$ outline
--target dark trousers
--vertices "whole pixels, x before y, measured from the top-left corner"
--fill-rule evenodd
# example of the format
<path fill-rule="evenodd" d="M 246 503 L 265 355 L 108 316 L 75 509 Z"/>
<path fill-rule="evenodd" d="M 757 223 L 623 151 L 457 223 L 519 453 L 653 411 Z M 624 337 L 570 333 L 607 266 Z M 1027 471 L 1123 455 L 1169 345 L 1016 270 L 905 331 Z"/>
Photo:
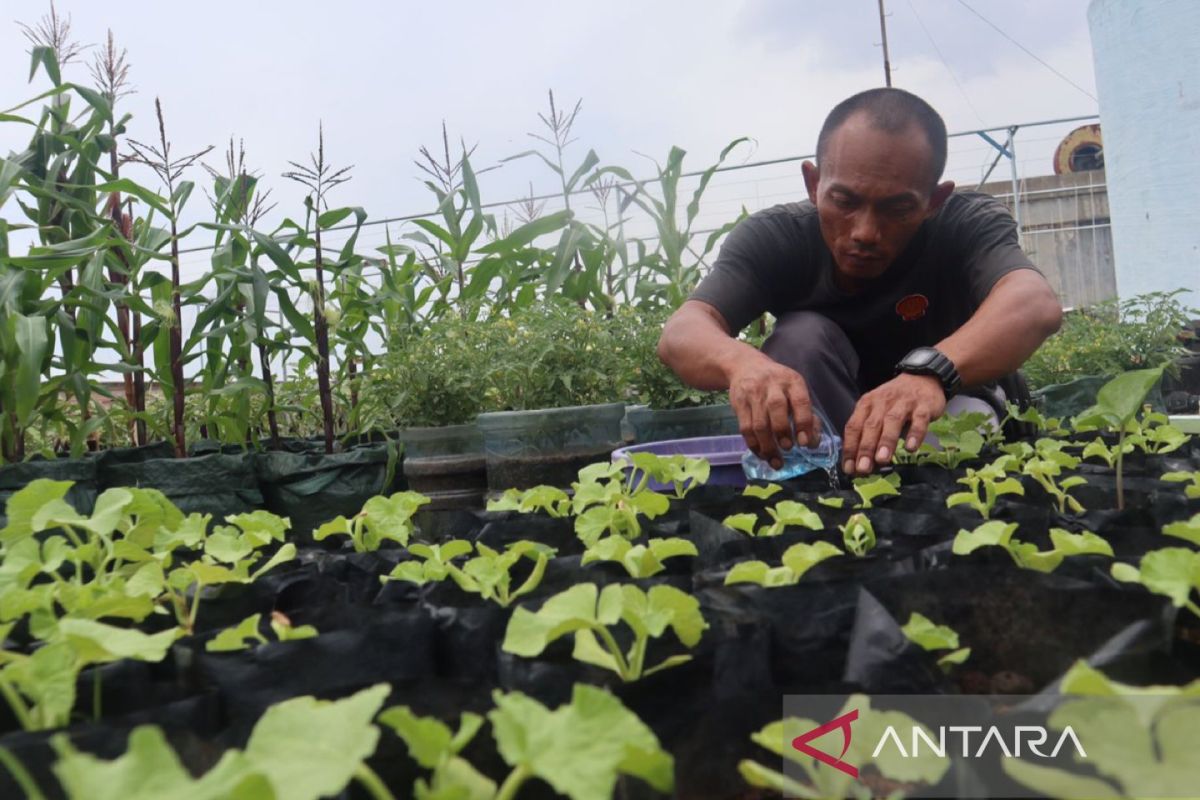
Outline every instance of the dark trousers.
<path fill-rule="evenodd" d="M 838 435 L 842 434 L 864 389 L 858 385 L 859 357 L 846 335 L 835 322 L 816 312 L 803 311 L 784 314 L 777 319 L 773 332 L 763 344 L 762 351 L 772 359 L 800 373 L 807 383 L 811 401 L 827 416 Z M 1005 391 L 987 387 L 973 390 L 952 398 L 947 408 L 948 415 L 968 411 L 984 411 L 998 423 L 1003 417 Z"/>

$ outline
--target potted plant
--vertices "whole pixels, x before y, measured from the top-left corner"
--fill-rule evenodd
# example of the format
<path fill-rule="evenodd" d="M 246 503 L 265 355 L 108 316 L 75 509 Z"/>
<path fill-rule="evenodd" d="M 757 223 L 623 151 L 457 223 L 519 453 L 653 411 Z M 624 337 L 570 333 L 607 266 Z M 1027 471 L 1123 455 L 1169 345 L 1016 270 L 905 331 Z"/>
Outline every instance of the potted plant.
<path fill-rule="evenodd" d="M 612 379 L 622 371 L 610 325 L 603 315 L 573 304 L 560 302 L 530 307 L 488 323 L 492 334 L 485 349 L 489 375 L 486 398 L 494 407 L 508 409 L 479 414 L 478 423 L 485 441 L 489 489 L 528 488 L 541 484 L 568 486 L 586 464 L 609 459 L 611 452 L 622 444 L 621 423 L 625 410 L 622 391 Z"/>

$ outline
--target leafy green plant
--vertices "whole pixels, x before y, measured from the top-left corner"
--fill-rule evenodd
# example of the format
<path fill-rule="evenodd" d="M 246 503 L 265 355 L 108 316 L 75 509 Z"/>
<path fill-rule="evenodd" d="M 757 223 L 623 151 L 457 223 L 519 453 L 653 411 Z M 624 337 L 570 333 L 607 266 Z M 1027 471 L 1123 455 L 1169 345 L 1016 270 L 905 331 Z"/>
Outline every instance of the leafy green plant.
<path fill-rule="evenodd" d="M 525 513 L 543 512 L 554 518 L 567 517 L 571 511 L 571 498 L 564 490 L 552 486 L 540 485 L 526 490 L 512 489 L 505 490 L 499 498 L 490 499 L 487 504 L 487 511 L 503 511 L 510 510 Z"/>
<path fill-rule="evenodd" d="M 556 553 L 554 549 L 545 545 L 525 540 L 511 543 L 503 552 L 497 551 L 480 542 L 475 543 L 476 556 L 466 561 L 461 568 L 454 565 L 447 558 L 445 562 L 450 576 L 462 590 L 476 594 L 503 607 L 508 607 L 514 600 L 535 590 L 543 578 L 548 560 Z M 523 557 L 535 562 L 530 574 L 516 589 L 512 588 L 512 570 Z"/>
<path fill-rule="evenodd" d="M 1059 566 L 1065 557 L 1087 554 L 1113 556 L 1111 545 L 1101 537 L 1087 530 L 1076 535 L 1060 528 L 1052 528 L 1049 533 L 1053 547 L 1046 551 L 1039 551 L 1035 544 L 1018 540 L 1012 537 L 1019 525 L 998 521 L 991 521 L 982 524 L 972 531 L 960 530 L 953 541 L 952 552 L 957 555 L 966 555 L 982 547 L 995 546 L 1005 549 L 1018 567 L 1044 572 L 1051 572 Z"/>
<path fill-rule="evenodd" d="M 775 483 L 769 483 L 764 485 L 758 485 L 752 484 L 748 485 L 743 489 L 742 494 L 745 497 L 766 500 L 782 490 L 782 486 Z"/>
<path fill-rule="evenodd" d="M 755 530 L 758 519 L 757 514 L 749 513 L 731 515 L 723 520 L 723 524 L 752 536 L 767 537 L 780 535 L 789 527 L 802 527 L 817 531 L 824 530 L 824 524 L 818 515 L 801 502 L 795 501 L 781 501 L 774 506 L 765 509 L 772 522 Z"/>
<path fill-rule="evenodd" d="M 298 800 L 315 800 L 340 793 L 354 779 L 376 800 L 391 800 L 392 796 L 365 760 L 374 753 L 380 733 L 372 721 L 388 694 L 388 686 L 380 684 L 338 701 L 318 700 L 308 696 L 289 699 L 270 707 L 255 725 L 245 750 L 230 749 L 205 775 L 195 779 L 180 762 L 159 727 L 141 726 L 132 731 L 125 754 L 107 761 L 77 750 L 65 733 L 51 739 L 59 758 L 53 768 L 69 800 L 118 797 L 127 800 L 151 800 L 168 796 L 212 800 L 259 797 L 286 797 Z"/>
<path fill-rule="evenodd" d="M 577 585 L 549 598 L 536 613 L 522 607 L 515 608 L 507 627 L 502 650 L 524 657 L 537 657 L 551 643 L 568 634 L 574 635 L 574 656 L 577 660 L 615 672 L 625 683 L 690 661 L 689 654 L 672 655 L 650 668 L 644 665 L 649 639 L 662 637 L 669 627 L 684 647 L 695 647 L 707 627 L 695 598 L 671 586 L 657 584 L 645 592 L 633 585 L 609 584 L 599 591 L 594 583 Z M 622 650 L 610 629 L 622 621 L 632 633 L 632 643 L 627 651 Z"/>
<path fill-rule="evenodd" d="M 1200 552 L 1187 548 L 1169 547 L 1148 552 L 1143 555 L 1137 567 L 1124 563 L 1112 564 L 1111 575 L 1119 581 L 1140 584 L 1153 593 L 1168 597 L 1176 607 L 1185 608 L 1200 618 L 1200 606 L 1189 598 L 1193 590 L 1200 590 Z"/>
<path fill-rule="evenodd" d="M 1185 290 L 1157 292 L 1140 295 L 1120 301 L 1111 300 L 1065 314 L 1060 331 L 1046 341 L 1021 368 L 1033 388 L 1070 381 L 1083 376 L 1115 376 L 1127 371 L 1158 367 L 1171 362 L 1184 352 L 1178 336 L 1196 313 L 1179 301 Z"/>
<path fill-rule="evenodd" d="M 725 584 L 751 583 L 770 588 L 795 585 L 807 571 L 826 559 L 844 554 L 842 550 L 831 543 L 819 541 L 814 543 L 799 543 L 791 546 L 782 554 L 780 567 L 772 567 L 764 562 L 755 560 L 745 561 L 735 564 L 726 575 Z"/>
<path fill-rule="evenodd" d="M 577 800 L 604 800 L 614 795 L 620 776 L 638 777 L 659 792 L 670 792 L 673 787 L 674 760 L 663 750 L 653 732 L 616 698 L 605 690 L 584 684 L 574 685 L 571 702 L 552 711 L 519 692 L 492 694 L 495 707 L 488 715 L 500 755 L 512 769 L 499 788 L 459 755 L 481 728 L 484 720 L 475 714 L 463 713 L 456 733 L 436 718 L 415 716 L 408 707 L 391 707 L 380 714 L 379 721 L 394 730 L 404 741 L 412 758 L 423 768 L 432 771 L 431 780 L 417 779 L 411 795 L 419 800 L 456 797 L 474 800 L 512 800 L 531 778 L 541 779 L 562 795 Z"/>
<path fill-rule="evenodd" d="M 1077 431 L 1106 427 L 1119 432 L 1116 462 L 1117 510 L 1124 510 L 1123 472 L 1124 448 L 1128 425 L 1135 417 L 1149 391 L 1162 379 L 1163 367 L 1150 369 L 1136 370 L 1119 375 L 1104 385 L 1098 392 L 1096 404 L 1075 418 L 1074 425 Z"/>
<path fill-rule="evenodd" d="M 959 478 L 957 482 L 966 486 L 968 490 L 954 493 L 947 497 L 946 504 L 948 508 L 964 504 L 978 511 L 985 520 L 989 518 L 999 496 L 1007 494 L 1024 495 L 1024 489 L 1020 482 L 1007 474 L 1004 461 L 1005 457 L 979 469 L 968 468 L 964 477 Z"/>
<path fill-rule="evenodd" d="M 692 458 L 681 455 L 666 456 L 649 453 L 635 453 L 630 456 L 633 466 L 633 474 L 628 477 L 635 490 L 652 480 L 660 484 L 669 484 L 673 487 L 675 499 L 683 499 L 689 491 L 707 482 L 711 468 L 709 462 L 703 458 Z"/>
<path fill-rule="evenodd" d="M 380 580 L 402 580 L 420 584 L 443 581 L 452 574 L 452 561 L 472 552 L 473 546 L 470 541 L 456 539 L 440 544 L 430 544 L 414 543 L 408 547 L 408 553 L 416 558 L 401 562 L 387 575 Z"/>
<path fill-rule="evenodd" d="M 912 612 L 907 622 L 900 628 L 905 636 L 926 651 L 935 652 L 945 650 L 951 651 L 938 657 L 939 668 L 947 669 L 965 662 L 970 657 L 971 647 L 960 648 L 959 635 L 948 626 L 935 624 L 927 617 L 917 612 Z"/>
<path fill-rule="evenodd" d="M 981 412 L 967 412 L 956 415 L 945 415 L 930 423 L 928 430 L 937 440 L 938 444 L 936 448 L 926 442 L 914 453 L 901 446 L 896 447 L 894 462 L 900 464 L 932 464 L 956 470 L 963 461 L 978 458 L 986 445 L 998 439 L 998 433 L 988 416 Z"/>
<path fill-rule="evenodd" d="M 1070 432 L 1069 428 L 1063 424 L 1062 418 L 1044 416 L 1036 406 L 1031 405 L 1023 411 L 1015 404 L 1006 402 L 1006 409 L 1007 413 L 1005 419 L 1002 423 L 1002 427 L 1010 421 L 1022 422 L 1033 426 L 1037 433 L 1047 435 L 1051 437 L 1060 437 L 1067 436 Z"/>
<path fill-rule="evenodd" d="M 896 496 L 900 494 L 899 488 L 900 478 L 898 474 L 892 473 L 886 476 L 876 476 L 869 478 L 861 478 L 854 480 L 853 485 L 854 491 L 860 496 L 860 502 L 855 508 L 862 509 L 869 509 L 874 507 L 874 501 L 883 497 Z"/>
<path fill-rule="evenodd" d="M 262 613 L 256 613 L 244 619 L 235 626 L 225 629 L 206 643 L 205 649 L 210 652 L 227 652 L 245 650 L 255 646 L 268 643 L 273 640 L 262 633 Z M 273 641 L 284 642 L 310 638 L 318 635 L 316 628 L 310 625 L 293 626 L 289 618 L 281 612 L 273 611 L 269 617 L 268 627 L 274 637 Z"/>
<path fill-rule="evenodd" d="M 648 578 L 666 569 L 662 562 L 669 558 L 683 556 L 697 556 L 698 552 L 694 544 L 686 539 L 678 538 L 652 538 L 648 543 L 635 545 L 623 537 L 610 535 L 599 540 L 585 551 L 580 562 L 584 565 L 599 561 L 607 561 L 621 564 L 632 578 Z"/>
<path fill-rule="evenodd" d="M 787 797 L 810 798 L 857 798 L 865 800 L 873 796 L 872 789 L 840 770 L 821 765 L 791 746 L 792 741 L 819 726 L 819 721 L 790 717 L 769 724 L 750 737 L 754 743 L 771 752 L 777 760 L 770 767 L 749 758 L 738 763 L 738 771 L 750 786 L 771 790 Z M 925 726 L 902 712 L 871 710 L 869 698 L 862 695 L 852 695 L 835 715 L 835 719 L 857 709 L 861 714 L 854 724 L 854 736 L 848 739 L 847 747 L 841 758 L 861 769 L 868 768 L 875 770 L 887 781 L 905 784 L 935 785 L 950 769 L 950 759 L 929 749 L 905 758 L 892 747 L 872 754 L 874 743 L 881 741 L 888 727 L 904 731 L 918 726 L 932 742 L 934 736 Z M 803 783 L 779 771 L 779 759 L 784 759 L 803 771 L 808 783 Z M 904 796 L 901 789 L 888 797 Z"/>
<path fill-rule="evenodd" d="M 1189 520 L 1170 523 L 1163 527 L 1163 533 L 1166 535 L 1184 539 L 1196 545 L 1200 546 L 1200 512 L 1192 516 Z"/>
<path fill-rule="evenodd" d="M 414 528 L 412 517 L 420 507 L 429 503 L 430 499 L 418 493 L 405 491 L 386 496 L 376 496 L 368 499 L 360 512 L 349 519 L 341 515 L 320 526 L 312 535 L 315 540 L 319 541 L 332 536 L 348 536 L 355 552 L 370 552 L 378 549 L 384 541 L 394 541 L 406 547 Z"/>
<path fill-rule="evenodd" d="M 1023 465 L 1022 473 L 1030 476 L 1050 495 L 1055 499 L 1059 513 L 1065 513 L 1068 508 L 1075 513 L 1082 513 L 1084 509 L 1081 503 L 1069 494 L 1070 489 L 1087 483 L 1087 479 L 1077 474 L 1060 479 L 1064 468 L 1071 469 L 1078 465 L 1079 459 L 1061 451 L 1048 451 L 1043 456 L 1030 459 Z"/>
<path fill-rule="evenodd" d="M 667 496 L 647 488 L 648 476 L 644 471 L 638 479 L 635 472 L 626 478 L 624 465 L 601 462 L 579 470 L 579 481 L 573 484 L 572 512 L 576 515 L 575 531 L 586 546 L 592 546 L 607 532 L 633 540 L 642 534 L 640 516 L 653 519 L 669 511 L 670 501 Z"/>
<path fill-rule="evenodd" d="M 848 518 L 847 522 L 839 526 L 843 536 L 843 542 L 847 552 L 859 557 L 864 556 L 876 546 L 876 537 L 873 525 L 867 515 L 860 512 L 852 515 Z"/>

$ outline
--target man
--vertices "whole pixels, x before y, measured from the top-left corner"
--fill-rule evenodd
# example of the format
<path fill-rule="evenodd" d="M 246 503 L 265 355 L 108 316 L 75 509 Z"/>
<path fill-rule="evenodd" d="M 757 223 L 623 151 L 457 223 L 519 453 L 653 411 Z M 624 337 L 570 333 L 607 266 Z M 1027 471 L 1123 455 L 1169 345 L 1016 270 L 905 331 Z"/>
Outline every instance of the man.
<path fill-rule="evenodd" d="M 784 204 L 750 215 L 729 234 L 711 271 L 665 326 L 659 345 L 659 357 L 689 385 L 705 389 L 727 389 L 748 447 L 778 469 L 781 451 L 792 447 L 791 418 L 801 447 L 816 441 L 820 431 L 811 408 L 818 406 L 843 435 L 843 472 L 865 475 L 890 461 L 901 435 L 909 452 L 920 447 L 930 422 L 945 413 L 948 399 L 962 390 L 992 384 L 1013 373 L 1061 323 L 1062 308 L 1053 290 L 1020 249 L 1014 221 L 1002 203 L 979 193 L 954 193 L 954 182 L 941 181 L 948 141 L 943 120 L 925 101 L 900 89 L 882 88 L 859 93 L 833 108 L 820 132 L 815 163 L 802 164 L 809 202 Z M 760 351 L 736 338 L 743 328 L 766 311 L 776 318 L 775 329 Z"/>

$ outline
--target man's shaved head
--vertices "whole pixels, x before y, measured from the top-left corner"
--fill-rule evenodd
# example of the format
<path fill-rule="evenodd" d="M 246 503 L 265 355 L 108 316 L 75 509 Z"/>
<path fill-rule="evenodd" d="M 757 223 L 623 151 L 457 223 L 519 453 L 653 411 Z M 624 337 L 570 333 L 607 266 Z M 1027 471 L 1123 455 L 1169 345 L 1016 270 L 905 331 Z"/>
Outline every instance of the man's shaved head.
<path fill-rule="evenodd" d="M 875 88 L 854 95 L 835 106 L 825 120 L 819 134 L 816 155 L 818 168 L 826 153 L 830 137 L 852 116 L 861 112 L 866 116 L 872 127 L 893 134 L 900 134 L 914 125 L 924 134 L 930 144 L 932 173 L 930 183 L 936 184 L 944 171 L 947 155 L 947 132 L 944 122 L 938 113 L 925 101 L 913 94 L 897 88 Z"/>

